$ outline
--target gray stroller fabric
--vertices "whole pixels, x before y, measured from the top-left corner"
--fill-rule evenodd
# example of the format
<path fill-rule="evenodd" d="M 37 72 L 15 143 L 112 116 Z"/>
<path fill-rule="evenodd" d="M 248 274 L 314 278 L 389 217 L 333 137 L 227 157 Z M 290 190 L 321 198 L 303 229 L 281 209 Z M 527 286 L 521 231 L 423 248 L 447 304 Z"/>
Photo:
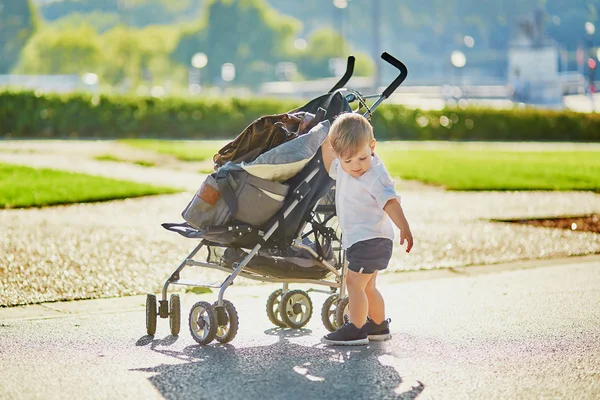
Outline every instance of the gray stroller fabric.
<path fill-rule="evenodd" d="M 328 134 L 330 126 L 329 121 L 324 121 L 317 125 L 307 133 L 288 142 L 282 144 L 264 153 L 247 165 L 268 164 L 287 164 L 302 160 L 310 159 L 314 156 Z"/>
<path fill-rule="evenodd" d="M 280 257 L 301 267 L 307 268 L 321 265 L 307 250 L 294 247 L 289 247 L 283 252 L 276 249 L 264 249 L 259 250 L 258 254 L 267 257 L 271 257 L 275 258 Z M 324 242 L 321 248 L 322 257 L 326 260 L 331 260 L 335 256 L 330 242 Z M 302 241 L 305 246 L 309 247 L 316 252 L 318 252 L 317 246 L 308 238 L 304 238 Z"/>
<path fill-rule="evenodd" d="M 312 128 L 309 132 L 290 141 L 284 143 L 262 154 L 253 161 L 249 163 L 242 163 L 240 166 L 253 175 L 265 179 L 273 181 L 284 181 L 296 175 L 315 155 L 321 146 L 328 134 L 330 127 L 329 121 L 324 121 Z"/>
<path fill-rule="evenodd" d="M 245 267 L 250 271 L 271 276 L 283 278 L 292 278 L 321 279 L 326 277 L 330 272 L 316 259 L 307 250 L 289 247 L 285 250 L 271 249 L 259 250 L 258 254 L 253 257 Z M 248 253 L 240 249 L 232 248 L 227 248 L 221 256 L 221 260 L 226 266 L 233 267 L 233 264 L 241 262 Z M 324 242 L 321 247 L 321 252 L 324 259 L 328 261 L 333 261 L 335 256 L 330 242 Z M 318 250 L 316 244 L 305 237 L 302 243 L 316 251 Z"/>
<path fill-rule="evenodd" d="M 259 227 L 268 221 L 283 205 L 289 186 L 266 180 L 253 176 L 235 164 L 228 162 L 215 173 L 208 176 L 200 188 L 182 213 L 182 217 L 192 226 L 198 229 L 202 229 L 214 226 L 221 226 L 233 220 L 242 222 Z"/>
<path fill-rule="evenodd" d="M 315 155 L 328 134 L 330 123 L 326 121 L 317 125 L 306 134 L 278 146 L 261 155 L 251 163 L 240 165 L 228 162 L 207 178 L 182 213 L 184 220 L 197 230 L 217 226 L 222 226 L 234 221 L 247 223 L 255 227 L 261 227 L 283 207 L 289 186 L 276 181 L 284 181 L 296 175 Z"/>

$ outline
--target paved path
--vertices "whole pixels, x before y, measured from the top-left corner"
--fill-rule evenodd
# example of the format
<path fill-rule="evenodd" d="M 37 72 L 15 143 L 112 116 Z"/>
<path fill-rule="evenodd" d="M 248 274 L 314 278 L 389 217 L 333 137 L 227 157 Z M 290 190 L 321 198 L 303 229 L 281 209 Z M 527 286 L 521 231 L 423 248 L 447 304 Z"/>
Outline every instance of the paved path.
<path fill-rule="evenodd" d="M 240 332 L 230 345 L 197 346 L 187 330 L 187 313 L 193 303 L 200 300 L 215 301 L 216 294 L 184 295 L 182 313 L 185 317 L 180 336 L 169 336 L 167 320 L 160 320 L 156 337 L 145 336 L 143 297 L 42 304 L 24 307 L 0 308 L 0 363 L 4 366 L 0 375 L 0 399 L 62 399 L 66 398 L 107 399 L 269 398 L 290 400 L 319 398 L 342 399 L 525 399 L 538 398 L 594 400 L 600 398 L 600 255 L 565 260 L 525 262 L 516 264 L 414 273 L 383 275 L 380 280 L 393 333 L 392 341 L 354 348 L 327 348 L 318 342 L 325 331 L 317 315 L 325 295 L 311 294 L 316 311 L 306 328 L 298 331 L 272 328 L 264 312 L 266 297 L 275 286 L 230 287 L 225 294 L 237 307 L 240 317 Z"/>
<path fill-rule="evenodd" d="M 94 161 L 93 155 L 115 153 L 134 158 L 157 156 L 141 151 L 126 154 L 128 147 L 109 141 L 0 141 L 0 161 L 42 167 L 52 167 L 138 181 L 181 187 L 187 191 L 181 194 L 37 209 L 0 210 L 0 305 L 28 304 L 46 301 L 131 295 L 159 290 L 167 277 L 191 251 L 195 242 L 163 229 L 160 224 L 164 222 L 182 222 L 180 214 L 204 179 L 204 175 L 196 172 L 198 166 L 161 160 L 163 167 L 146 168 L 128 163 Z M 600 213 L 600 195 L 588 192 L 450 192 L 410 182 L 399 182 L 404 205 L 417 243 L 409 256 L 397 245 L 389 271 L 403 271 L 423 269 L 452 268 L 466 265 L 491 264 L 526 259 L 551 258 L 600 253 L 600 235 L 596 234 L 502 223 L 490 223 L 489 219 L 523 218 Z M 186 277 L 222 281 L 224 274 L 199 268 L 185 271 Z M 251 281 L 238 280 L 237 284 L 247 284 Z"/>

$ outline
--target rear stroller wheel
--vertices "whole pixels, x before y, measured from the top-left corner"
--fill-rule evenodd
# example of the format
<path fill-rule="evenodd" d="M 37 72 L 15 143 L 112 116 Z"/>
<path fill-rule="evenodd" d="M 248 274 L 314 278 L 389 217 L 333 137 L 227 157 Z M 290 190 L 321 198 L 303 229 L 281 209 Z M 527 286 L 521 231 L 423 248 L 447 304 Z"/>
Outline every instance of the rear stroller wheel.
<path fill-rule="evenodd" d="M 311 300 L 307 293 L 301 290 L 293 290 L 283 294 L 280 306 L 280 314 L 283 322 L 289 327 L 295 329 L 300 329 L 308 323 L 312 315 L 313 309 Z"/>
<path fill-rule="evenodd" d="M 155 335 L 157 323 L 157 302 L 155 294 L 147 294 L 146 303 L 146 326 L 147 334 L 151 336 Z"/>
<path fill-rule="evenodd" d="M 336 315 L 335 320 L 338 328 L 344 325 L 347 319 L 349 320 L 349 299 L 350 298 L 346 297 L 340 301 L 337 305 L 336 310 Z"/>
<path fill-rule="evenodd" d="M 282 320 L 280 314 L 280 307 L 282 291 L 283 290 L 279 289 L 271 293 L 267 301 L 266 309 L 267 315 L 270 321 L 275 325 L 282 328 L 286 328 L 287 326 Z"/>
<path fill-rule="evenodd" d="M 169 305 L 170 308 L 169 313 L 169 320 L 170 330 L 172 335 L 176 336 L 180 333 L 181 316 L 181 312 L 180 299 L 178 294 L 172 294 L 170 298 Z"/>
<path fill-rule="evenodd" d="M 333 332 L 341 326 L 337 324 L 336 314 L 339 301 L 339 294 L 333 294 L 326 299 L 324 303 L 321 311 L 321 315 L 322 321 L 325 327 L 328 331 Z"/>
<path fill-rule="evenodd" d="M 218 325 L 216 312 L 214 308 L 210 303 L 203 301 L 197 303 L 190 309 L 189 320 L 189 326 L 190 332 L 194 340 L 201 345 L 206 345 L 215 339 Z"/>
<path fill-rule="evenodd" d="M 225 321 L 219 321 L 219 317 L 218 302 L 213 303 L 213 306 L 217 312 L 218 325 L 216 335 L 216 340 L 221 343 L 227 343 L 231 341 L 236 335 L 238 330 L 239 322 L 237 311 L 233 304 L 229 301 L 223 299 L 223 306 L 225 314 Z"/>

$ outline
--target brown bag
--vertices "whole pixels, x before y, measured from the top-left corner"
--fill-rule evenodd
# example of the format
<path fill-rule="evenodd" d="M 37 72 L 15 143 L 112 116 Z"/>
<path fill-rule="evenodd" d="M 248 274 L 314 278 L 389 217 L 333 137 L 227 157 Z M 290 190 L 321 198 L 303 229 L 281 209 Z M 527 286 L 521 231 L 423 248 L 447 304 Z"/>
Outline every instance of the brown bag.
<path fill-rule="evenodd" d="M 261 117 L 253 122 L 231 142 L 224 146 L 213 158 L 215 171 L 216 170 L 230 160 L 235 163 L 246 162 L 251 162 L 263 153 L 283 143 L 291 140 L 307 132 L 314 127 L 325 114 L 323 109 L 323 112 L 318 112 L 316 117 L 312 113 L 303 112 L 279 114 Z"/>

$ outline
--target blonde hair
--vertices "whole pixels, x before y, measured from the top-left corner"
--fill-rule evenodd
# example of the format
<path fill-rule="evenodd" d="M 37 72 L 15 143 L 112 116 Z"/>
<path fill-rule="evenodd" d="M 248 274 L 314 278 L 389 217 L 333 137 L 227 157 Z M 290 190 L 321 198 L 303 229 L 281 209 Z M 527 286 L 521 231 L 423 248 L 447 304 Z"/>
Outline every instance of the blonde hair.
<path fill-rule="evenodd" d="M 333 123 L 330 130 L 330 142 L 334 152 L 341 158 L 351 157 L 355 155 L 366 146 L 370 146 L 374 138 L 372 126 L 366 118 L 359 114 L 355 113 L 345 113 L 338 116 Z"/>

